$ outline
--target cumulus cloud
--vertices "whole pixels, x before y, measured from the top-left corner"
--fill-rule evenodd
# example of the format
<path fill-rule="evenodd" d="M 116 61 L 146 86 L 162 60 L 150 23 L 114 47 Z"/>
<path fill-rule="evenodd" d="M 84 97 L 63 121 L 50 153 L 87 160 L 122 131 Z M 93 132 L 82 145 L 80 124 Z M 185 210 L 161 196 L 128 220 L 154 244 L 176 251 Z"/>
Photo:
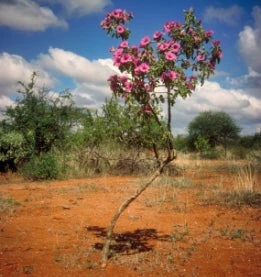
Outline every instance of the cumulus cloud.
<path fill-rule="evenodd" d="M 239 50 L 241 54 L 245 60 L 248 66 L 252 68 L 252 70 L 257 71 L 255 72 L 261 73 L 261 57 L 260 53 L 261 37 L 261 7 L 257 6 L 253 8 L 252 15 L 254 19 L 254 27 L 249 26 L 245 26 L 243 30 L 239 34 Z"/>
<path fill-rule="evenodd" d="M 238 40 L 238 47 L 239 51 L 245 62 L 249 72 L 245 75 L 237 78 L 232 78 L 227 80 L 234 86 L 243 87 L 247 89 L 247 93 L 257 98 L 261 99 L 260 89 L 261 85 L 261 57 L 260 53 L 261 37 L 261 7 L 255 6 L 252 11 L 252 15 L 254 22 L 253 26 L 244 26 L 243 30 L 239 33 Z"/>
<path fill-rule="evenodd" d="M 87 106 L 90 108 L 98 108 L 104 100 L 104 99 L 110 95 L 110 91 L 107 82 L 108 77 L 119 72 L 113 65 L 112 59 L 102 59 L 92 60 L 92 61 L 73 52 L 57 48 L 50 48 L 47 54 L 40 55 L 38 60 L 36 63 L 41 67 L 47 70 L 51 70 L 64 76 L 72 78 L 74 80 L 76 87 L 72 92 L 74 96 L 75 103 L 78 105 Z"/>
<path fill-rule="evenodd" d="M 52 87 L 55 83 L 55 79 L 52 77 L 45 71 L 44 71 L 38 66 L 25 60 L 24 58 L 18 55 L 13 55 L 4 52 L 4 53 L 0 54 L 0 68 L 5 69 L 0 71 L 0 96 L 8 96 L 16 92 L 18 88 L 17 83 L 19 81 L 27 83 L 35 70 L 39 75 L 38 81 L 37 83 L 39 87 L 44 87 L 48 88 Z"/>
<path fill-rule="evenodd" d="M 12 28 L 22 30 L 39 31 L 43 31 L 50 27 L 67 27 L 67 23 L 63 20 L 56 17 L 52 10 L 47 7 L 43 7 L 39 5 L 34 1 L 28 0 L 13 0 L 11 1 L 0 1 L 0 25 L 4 25 Z"/>
<path fill-rule="evenodd" d="M 87 83 L 104 84 L 110 75 L 116 72 L 112 65 L 112 61 L 109 59 L 100 59 L 91 61 L 73 52 L 57 48 L 49 48 L 48 54 L 43 54 L 39 56 L 39 63 L 42 67 L 53 70 L 62 74 L 66 76 L 72 77 L 76 82 L 81 83 Z"/>
<path fill-rule="evenodd" d="M 260 119 L 261 117 L 261 100 L 249 95 L 244 91 L 240 89 L 226 89 L 221 87 L 219 83 L 216 82 L 206 81 L 204 86 L 197 88 L 195 93 L 190 97 L 184 100 L 179 98 L 173 109 L 173 126 L 176 133 L 183 133 L 187 130 L 185 128 L 193 118 L 201 112 L 210 110 L 219 111 L 224 111 L 232 116 L 236 121 L 239 126 L 246 130 L 250 127 L 250 129 L 258 131 L 261 125 Z"/>
<path fill-rule="evenodd" d="M 110 0 L 87 0 L 89 1 L 83 0 L 39 0 L 37 1 L 46 2 L 46 1 L 52 4 L 59 4 L 66 10 L 69 15 L 75 15 L 82 16 L 87 15 L 92 13 L 103 12 L 104 8 L 112 3 L 111 2 Z"/>
<path fill-rule="evenodd" d="M 78 84 L 76 88 L 72 92 L 74 99 L 76 105 L 86 107 L 89 109 L 95 109 L 99 108 L 103 105 L 106 98 L 110 98 L 111 94 L 111 92 L 107 84 L 102 85 L 98 85 L 85 83 L 81 83 L 83 84 Z"/>
<path fill-rule="evenodd" d="M 234 5 L 228 8 L 219 8 L 211 6 L 206 9 L 205 12 L 204 16 L 205 20 L 217 20 L 231 26 L 237 26 L 243 13 L 243 9 L 239 6 L 238 5 Z"/>

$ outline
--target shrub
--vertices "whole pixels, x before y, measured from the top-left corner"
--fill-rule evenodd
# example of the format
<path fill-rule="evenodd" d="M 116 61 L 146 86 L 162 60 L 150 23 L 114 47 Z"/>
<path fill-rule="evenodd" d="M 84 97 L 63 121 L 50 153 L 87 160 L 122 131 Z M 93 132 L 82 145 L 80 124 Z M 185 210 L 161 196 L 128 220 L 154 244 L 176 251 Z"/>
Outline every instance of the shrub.
<path fill-rule="evenodd" d="M 42 180 L 55 179 L 58 177 L 59 171 L 57 160 L 54 154 L 50 152 L 43 154 L 39 156 L 33 156 L 28 162 L 24 164 L 20 171 L 23 176 L 27 179 L 36 180 Z"/>

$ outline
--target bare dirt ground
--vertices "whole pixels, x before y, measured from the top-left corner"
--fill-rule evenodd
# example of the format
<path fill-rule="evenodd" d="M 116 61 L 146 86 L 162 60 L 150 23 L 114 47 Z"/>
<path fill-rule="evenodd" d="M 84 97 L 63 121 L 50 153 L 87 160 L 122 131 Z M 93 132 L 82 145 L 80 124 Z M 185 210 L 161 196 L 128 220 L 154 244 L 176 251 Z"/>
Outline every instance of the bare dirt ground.
<path fill-rule="evenodd" d="M 238 205 L 236 200 L 232 203 L 219 200 L 221 191 L 231 192 L 237 186 L 239 181 L 236 175 L 222 170 L 226 165 L 221 162 L 207 162 L 203 164 L 185 165 L 186 169 L 180 176 L 163 177 L 135 201 L 120 218 L 116 227 L 109 263 L 105 270 L 100 268 L 101 251 L 107 226 L 114 212 L 125 199 L 143 182 L 144 178 L 105 176 L 97 178 L 80 179 L 46 182 L 30 182 L 8 175 L 0 175 L 0 197 L 3 201 L 0 216 L 0 276 L 102 276 L 114 277 L 119 276 L 167 276 L 261 276 L 261 215 L 260 206 Z M 261 176 L 255 175 L 256 181 L 260 182 Z"/>

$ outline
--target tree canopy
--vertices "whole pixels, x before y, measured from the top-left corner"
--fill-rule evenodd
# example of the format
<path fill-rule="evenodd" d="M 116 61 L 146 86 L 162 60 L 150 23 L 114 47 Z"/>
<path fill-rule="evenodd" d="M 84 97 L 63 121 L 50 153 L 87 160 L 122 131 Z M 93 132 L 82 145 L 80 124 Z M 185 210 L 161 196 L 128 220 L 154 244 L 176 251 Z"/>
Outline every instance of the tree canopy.
<path fill-rule="evenodd" d="M 70 92 L 66 90 L 58 94 L 59 95 L 52 94 L 44 89 L 36 89 L 36 82 L 37 74 L 33 72 L 31 80 L 27 85 L 19 81 L 21 88 L 18 92 L 22 96 L 16 100 L 16 105 L 12 107 L 8 107 L 5 114 L 6 118 L 6 126 L 8 126 L 14 130 L 22 134 L 27 144 L 31 148 L 32 154 L 38 155 L 50 151 L 53 145 L 59 141 L 61 142 L 65 137 L 67 131 L 72 127 L 74 119 L 73 116 L 74 115 L 73 104 Z"/>
<path fill-rule="evenodd" d="M 214 147 L 218 145 L 222 145 L 226 148 L 233 140 L 237 138 L 239 134 L 241 129 L 235 122 L 233 118 L 228 114 L 224 112 L 220 111 L 206 111 L 201 113 L 192 120 L 188 125 L 189 137 L 190 147 L 195 148 L 198 141 L 203 139 L 208 142 L 210 147 Z"/>

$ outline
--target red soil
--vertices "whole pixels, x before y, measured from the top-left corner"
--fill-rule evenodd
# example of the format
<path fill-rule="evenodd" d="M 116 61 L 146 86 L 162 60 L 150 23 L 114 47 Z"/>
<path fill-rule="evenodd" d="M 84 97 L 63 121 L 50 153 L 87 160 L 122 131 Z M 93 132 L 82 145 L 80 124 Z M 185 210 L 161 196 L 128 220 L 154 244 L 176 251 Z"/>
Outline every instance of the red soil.
<path fill-rule="evenodd" d="M 180 184 L 186 184 L 186 188 L 167 185 L 166 179 L 147 189 L 122 215 L 115 228 L 115 240 L 112 246 L 112 256 L 105 270 L 100 268 L 101 251 L 107 226 L 114 212 L 119 206 L 138 186 L 142 182 L 141 178 L 125 177 L 105 177 L 49 182 L 30 182 L 12 178 L 8 181 L 5 175 L 0 177 L 0 198 L 5 199 L 9 197 L 21 204 L 9 207 L 0 213 L 0 276 L 22 276 L 26 275 L 37 276 L 106 276 L 110 277 L 123 276 L 255 276 L 261 276 L 261 226 L 260 221 L 261 217 L 260 208 L 247 206 L 229 207 L 208 201 L 210 191 L 215 194 L 217 189 L 234 186 L 235 177 L 209 169 L 195 168 L 185 170 L 184 176 L 173 178 Z"/>

